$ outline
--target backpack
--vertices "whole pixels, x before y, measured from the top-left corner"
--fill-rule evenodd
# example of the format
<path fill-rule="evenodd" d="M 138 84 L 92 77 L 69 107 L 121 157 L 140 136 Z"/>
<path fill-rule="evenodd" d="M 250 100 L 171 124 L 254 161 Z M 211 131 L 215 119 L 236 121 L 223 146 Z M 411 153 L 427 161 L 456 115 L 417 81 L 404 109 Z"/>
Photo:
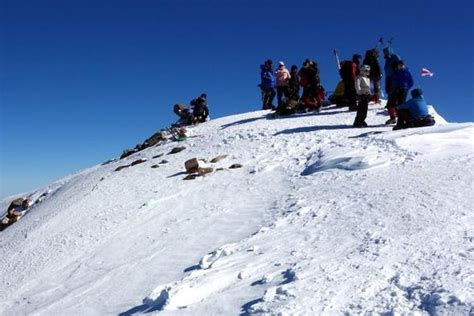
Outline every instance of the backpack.
<path fill-rule="evenodd" d="M 305 86 L 307 85 L 308 81 L 307 75 L 307 71 L 306 68 L 302 68 L 299 73 L 299 84 L 304 87 Z"/>
<path fill-rule="evenodd" d="M 340 75 L 343 80 L 349 80 L 354 79 L 353 66 L 353 62 L 351 61 L 347 60 L 342 62 L 341 63 L 341 67 L 339 71 Z"/>

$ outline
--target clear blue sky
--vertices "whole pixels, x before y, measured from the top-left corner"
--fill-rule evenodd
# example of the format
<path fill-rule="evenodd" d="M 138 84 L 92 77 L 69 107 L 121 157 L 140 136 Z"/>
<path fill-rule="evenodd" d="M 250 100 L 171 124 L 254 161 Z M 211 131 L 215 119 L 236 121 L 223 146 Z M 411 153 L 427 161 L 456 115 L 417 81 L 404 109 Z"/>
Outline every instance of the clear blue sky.
<path fill-rule="evenodd" d="M 395 38 L 394 47 L 412 71 L 417 82 L 425 91 L 425 97 L 449 121 L 473 121 L 473 1 L 256 1 L 108 0 L 43 0 L 39 1 L 1 0 L 0 141 L 0 197 L 37 188 L 63 176 L 120 155 L 123 149 L 133 146 L 176 119 L 172 111 L 172 104 L 188 101 L 205 91 L 208 95 L 212 118 L 260 109 L 259 80 L 259 64 L 267 58 L 300 66 L 305 57 L 315 59 L 320 65 L 322 83 L 328 91 L 333 89 L 338 80 L 332 49 L 338 48 L 343 58 L 349 58 L 354 52 L 363 53 L 374 45 L 381 36 Z M 436 72 L 433 78 L 421 78 L 418 73 L 422 66 Z"/>

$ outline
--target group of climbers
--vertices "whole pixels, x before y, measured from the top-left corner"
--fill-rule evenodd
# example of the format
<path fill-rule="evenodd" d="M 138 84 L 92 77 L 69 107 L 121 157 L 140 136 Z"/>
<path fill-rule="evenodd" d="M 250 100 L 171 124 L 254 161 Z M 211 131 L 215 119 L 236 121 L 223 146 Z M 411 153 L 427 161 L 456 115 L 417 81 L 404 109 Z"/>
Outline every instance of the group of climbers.
<path fill-rule="evenodd" d="M 306 59 L 303 63 L 302 67 L 299 71 L 297 65 L 292 65 L 289 72 L 283 61 L 280 61 L 277 70 L 273 72 L 273 63 L 271 59 L 267 59 L 261 66 L 261 81 L 259 85 L 262 93 L 262 110 L 275 110 L 277 114 L 287 115 L 299 111 L 319 110 L 324 99 L 324 90 L 320 81 L 319 69 L 317 63 L 310 59 Z M 272 103 L 276 94 L 277 96 L 277 107 Z M 300 86 L 303 90 L 301 97 L 300 95 Z"/>
<path fill-rule="evenodd" d="M 174 127 L 179 126 L 192 125 L 204 122 L 208 119 L 209 115 L 209 110 L 207 102 L 207 96 L 204 92 L 199 97 L 190 101 L 190 107 L 182 104 L 175 104 L 173 110 L 176 115 L 178 115 L 179 119 L 175 124 L 173 124 Z"/>
<path fill-rule="evenodd" d="M 273 110 L 278 115 L 288 115 L 298 112 L 319 111 L 323 104 L 335 104 L 340 107 L 347 106 L 350 111 L 357 111 L 353 127 L 367 127 L 366 120 L 369 102 L 380 103 L 382 92 L 381 81 L 383 77 L 377 47 L 366 51 L 364 58 L 358 54 L 354 54 L 350 60 L 340 61 L 335 50 L 338 62 L 339 74 L 341 78 L 333 94 L 329 97 L 329 101 L 325 101 L 325 91 L 321 83 L 318 65 L 314 60 L 306 59 L 299 71 L 297 65 L 292 65 L 289 72 L 284 62 L 280 61 L 276 70 L 273 70 L 273 63 L 271 59 L 267 59 L 261 66 L 261 80 L 259 86 L 262 92 L 262 110 Z M 425 124 L 431 124 L 435 121 L 427 112 L 427 107 L 420 111 L 411 112 L 412 107 L 405 105 L 408 92 L 414 85 L 412 75 L 399 55 L 395 54 L 390 46 L 383 48 L 385 79 L 385 89 L 388 98 L 386 107 L 390 118 L 386 121 L 386 125 L 397 124 L 397 108 L 405 110 L 399 122 L 407 122 L 406 115 L 410 114 L 417 123 L 414 125 Z M 179 121 L 172 126 L 192 125 L 207 121 L 209 114 L 209 110 L 207 102 L 207 95 L 203 93 L 197 98 L 190 101 L 190 107 L 179 103 L 174 106 L 174 113 L 179 116 Z M 418 100 L 423 97 L 419 89 L 414 94 L 414 99 Z M 277 95 L 277 105 L 272 104 Z M 397 129 L 405 124 L 399 123 Z M 303 91 L 300 97 L 300 87 Z M 419 117 L 422 113 L 426 117 Z M 419 108 L 424 106 L 418 103 Z"/>
<path fill-rule="evenodd" d="M 306 58 L 300 71 L 294 64 L 289 72 L 286 68 L 284 62 L 280 62 L 276 72 L 272 68 L 272 59 L 267 59 L 261 67 L 261 82 L 259 86 L 262 92 L 262 110 L 275 110 L 276 115 L 288 115 L 297 112 L 306 112 L 310 110 L 319 110 L 324 102 L 325 92 L 321 84 L 319 71 L 317 63 Z M 329 98 L 329 102 L 340 107 L 347 106 L 350 111 L 358 111 L 352 127 L 367 127 L 366 120 L 369 102 L 379 103 L 382 92 L 381 82 L 383 74 L 378 58 L 378 52 L 377 47 L 366 51 L 364 59 L 358 54 L 354 54 L 351 60 L 340 61 L 336 54 L 341 79 L 334 92 Z M 386 125 L 397 124 L 395 129 L 413 126 L 429 126 L 434 124 L 434 118 L 428 114 L 427 106 L 423 99 L 421 89 L 414 89 L 412 93 L 413 99 L 405 103 L 408 92 L 414 85 L 412 76 L 402 59 L 394 53 L 392 48 L 388 46 L 383 49 L 385 61 L 384 69 L 385 73 L 385 88 L 388 98 L 387 107 L 390 118 L 386 121 Z M 276 93 L 278 105 L 272 104 Z M 300 98 L 299 91 L 301 85 L 303 92 Z M 398 113 L 402 110 L 402 114 Z"/>

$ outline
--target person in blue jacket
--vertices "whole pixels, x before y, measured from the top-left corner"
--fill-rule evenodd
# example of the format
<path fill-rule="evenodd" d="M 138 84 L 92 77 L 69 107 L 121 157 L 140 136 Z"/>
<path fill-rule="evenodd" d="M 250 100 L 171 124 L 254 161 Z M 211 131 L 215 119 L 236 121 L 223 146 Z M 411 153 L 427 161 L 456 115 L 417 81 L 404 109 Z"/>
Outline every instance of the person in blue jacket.
<path fill-rule="evenodd" d="M 397 106 L 397 110 L 398 116 L 397 125 L 393 129 L 395 130 L 413 127 L 431 126 L 435 124 L 435 120 L 428 112 L 428 108 L 426 102 L 423 97 L 423 93 L 420 88 L 416 88 L 411 91 L 412 99 L 409 100 Z"/>
<path fill-rule="evenodd" d="M 400 56 L 394 53 L 393 49 L 391 47 L 387 47 L 383 49 L 383 51 L 385 62 L 384 68 L 385 74 L 385 89 L 388 96 L 392 91 L 391 86 L 391 78 L 397 67 L 397 63 L 401 60 Z"/>
<path fill-rule="evenodd" d="M 275 96 L 276 79 L 272 67 L 272 60 L 268 59 L 264 64 L 260 66 L 261 68 L 261 82 L 259 86 L 262 91 L 262 103 L 263 101 L 262 109 L 264 110 L 271 109 L 275 109 L 275 106 L 273 104 L 273 100 Z"/>
<path fill-rule="evenodd" d="M 397 106 L 402 103 L 406 101 L 408 90 L 412 88 L 414 83 L 412 76 L 408 69 L 405 65 L 403 61 L 400 60 L 397 64 L 397 70 L 393 73 L 392 78 L 392 82 L 391 84 L 396 97 L 395 101 Z"/>
<path fill-rule="evenodd" d="M 394 53 L 394 52 L 391 46 L 383 48 L 383 52 L 385 61 L 384 69 L 385 73 L 385 92 L 386 90 L 388 100 L 387 101 L 386 107 L 388 110 L 390 118 L 385 124 L 395 124 L 396 120 L 396 96 L 393 89 L 392 84 L 392 77 L 394 73 L 397 69 L 397 64 L 401 60 L 400 56 Z"/>
<path fill-rule="evenodd" d="M 388 105 L 389 109 L 390 119 L 385 124 L 396 124 L 395 116 L 396 118 L 396 107 L 402 103 L 406 101 L 408 90 L 412 88 L 414 83 L 413 79 L 411 74 L 404 64 L 404 62 L 400 60 L 397 64 L 397 70 L 393 74 L 391 78 L 391 85 L 392 91 L 389 97 L 390 104 Z"/>

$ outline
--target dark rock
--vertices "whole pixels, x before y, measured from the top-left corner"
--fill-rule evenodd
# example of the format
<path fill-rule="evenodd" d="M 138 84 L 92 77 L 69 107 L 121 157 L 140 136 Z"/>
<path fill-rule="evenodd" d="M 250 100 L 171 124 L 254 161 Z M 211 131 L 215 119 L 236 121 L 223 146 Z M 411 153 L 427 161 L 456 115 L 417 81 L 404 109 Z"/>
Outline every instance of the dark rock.
<path fill-rule="evenodd" d="M 234 164 L 233 164 L 228 168 L 231 169 L 235 169 L 244 167 L 241 165 L 243 164 L 236 163 Z"/>
<path fill-rule="evenodd" d="M 198 170 L 200 166 L 199 164 L 199 160 L 197 158 L 193 158 L 191 159 L 190 159 L 185 162 L 185 166 L 186 172 L 190 174 L 192 173 L 196 173 Z"/>
<path fill-rule="evenodd" d="M 154 165 L 152 165 L 151 168 L 159 168 L 160 166 L 156 164 Z"/>
<path fill-rule="evenodd" d="M 215 172 L 216 170 L 216 172 L 219 171 L 223 171 L 226 169 L 222 168 L 216 168 Z"/>
<path fill-rule="evenodd" d="M 146 146 L 145 148 L 156 145 L 157 143 L 166 139 L 167 133 L 164 131 L 159 131 L 154 134 L 149 138 L 146 140 L 145 141 L 143 145 Z"/>
<path fill-rule="evenodd" d="M 185 180 L 193 180 L 200 175 L 196 174 L 190 174 L 188 175 L 184 178 L 182 179 Z"/>
<path fill-rule="evenodd" d="M 124 166 L 119 166 L 119 167 L 115 169 L 115 171 L 119 171 L 126 168 L 130 167 L 130 165 L 122 165 Z"/>
<path fill-rule="evenodd" d="M 133 166 L 143 163 L 147 161 L 147 159 L 143 158 L 136 160 L 131 163 L 131 166 Z"/>
<path fill-rule="evenodd" d="M 226 158 L 229 155 L 220 155 L 214 158 L 209 162 L 213 163 L 216 163 Z"/>
<path fill-rule="evenodd" d="M 161 157 L 165 154 L 161 153 L 152 157 L 153 159 Z"/>
<path fill-rule="evenodd" d="M 101 164 L 102 165 L 106 165 L 111 163 L 117 160 L 115 159 L 111 159 Z"/>
<path fill-rule="evenodd" d="M 159 163 L 162 164 L 166 164 L 170 162 L 167 160 L 163 160 Z"/>
<path fill-rule="evenodd" d="M 214 169 L 210 167 L 203 167 L 205 168 L 200 168 L 198 169 L 198 173 L 202 176 L 206 174 L 211 173 L 215 170 Z"/>
<path fill-rule="evenodd" d="M 120 155 L 120 159 L 122 159 L 131 155 L 139 151 L 135 148 L 133 149 L 128 149 L 124 150 L 121 156 Z"/>
<path fill-rule="evenodd" d="M 180 152 L 186 149 L 186 147 L 182 146 L 178 146 L 180 147 L 176 147 L 171 150 L 168 154 L 175 154 Z"/>

